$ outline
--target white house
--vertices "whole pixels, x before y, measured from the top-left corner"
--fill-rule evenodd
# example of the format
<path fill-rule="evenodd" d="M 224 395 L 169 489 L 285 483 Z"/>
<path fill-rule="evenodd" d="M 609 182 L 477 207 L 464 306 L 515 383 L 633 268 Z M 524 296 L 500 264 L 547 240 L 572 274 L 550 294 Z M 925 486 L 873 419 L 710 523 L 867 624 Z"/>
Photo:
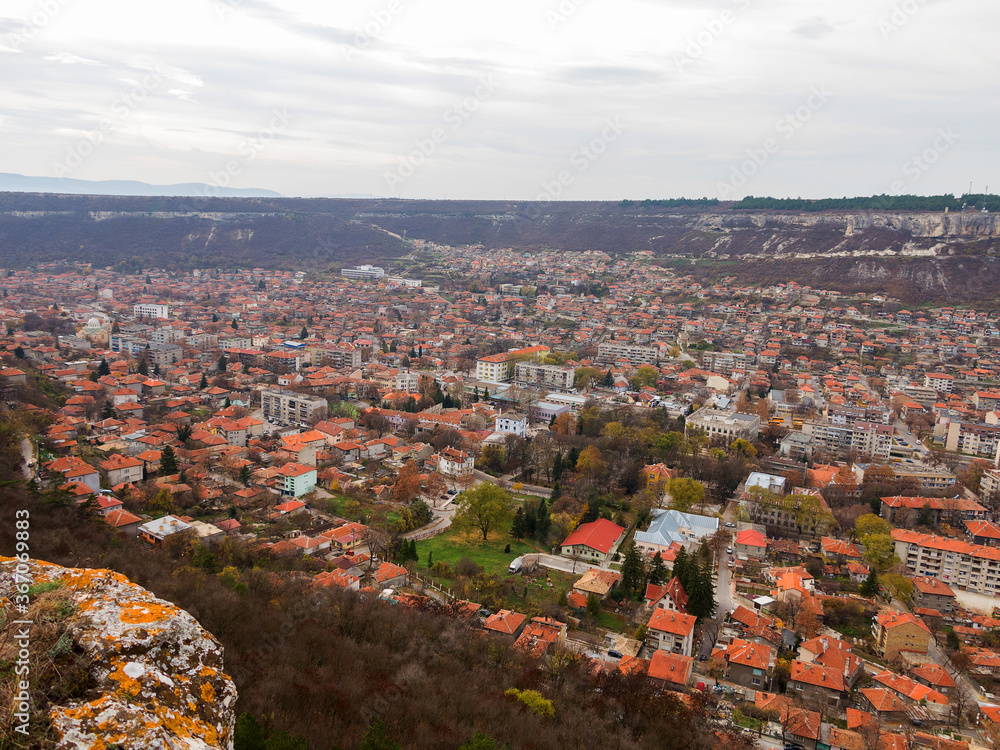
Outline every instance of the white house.
<path fill-rule="evenodd" d="M 499 416 L 496 421 L 496 431 L 507 434 L 513 434 L 522 437 L 526 437 L 527 427 L 527 417 L 511 411 L 510 413 Z"/>
<path fill-rule="evenodd" d="M 317 475 L 316 468 L 296 463 L 288 463 L 278 471 L 279 482 L 277 487 L 283 496 L 299 497 L 312 491 L 316 487 Z"/>
<path fill-rule="evenodd" d="M 448 447 L 438 453 L 438 472 L 446 476 L 461 476 L 471 474 L 474 469 L 474 457 L 470 454 Z"/>
<path fill-rule="evenodd" d="M 663 650 L 691 657 L 693 642 L 694 627 L 697 617 L 673 610 L 657 608 L 653 613 L 647 626 L 647 646 L 654 651 Z"/>

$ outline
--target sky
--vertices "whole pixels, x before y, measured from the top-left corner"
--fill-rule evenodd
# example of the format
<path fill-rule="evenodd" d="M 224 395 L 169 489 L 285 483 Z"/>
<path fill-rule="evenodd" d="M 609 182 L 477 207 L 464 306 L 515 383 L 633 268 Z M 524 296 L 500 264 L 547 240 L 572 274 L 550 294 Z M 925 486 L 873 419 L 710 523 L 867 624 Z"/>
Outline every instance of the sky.
<path fill-rule="evenodd" d="M 368 195 L 431 199 L 608 200 L 679 197 L 739 198 L 747 194 L 813 198 L 888 193 L 942 194 L 1000 189 L 997 136 L 1000 108 L 995 72 L 1000 61 L 1000 3 L 990 0 L 442 0 L 5 0 L 0 6 L 0 172 L 94 180 L 126 179 L 158 184 L 194 182 L 220 187 L 267 188 L 289 196 Z"/>

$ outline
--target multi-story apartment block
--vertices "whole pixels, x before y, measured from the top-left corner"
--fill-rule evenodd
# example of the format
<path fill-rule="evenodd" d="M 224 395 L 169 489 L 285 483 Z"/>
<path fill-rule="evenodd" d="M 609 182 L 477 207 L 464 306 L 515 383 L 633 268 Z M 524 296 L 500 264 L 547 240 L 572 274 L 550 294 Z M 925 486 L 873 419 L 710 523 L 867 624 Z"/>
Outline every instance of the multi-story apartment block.
<path fill-rule="evenodd" d="M 885 660 L 890 661 L 901 651 L 927 654 L 931 633 L 924 622 L 910 613 L 887 609 L 872 619 L 872 633 L 875 639 L 876 650 Z"/>
<path fill-rule="evenodd" d="M 359 368 L 362 364 L 362 350 L 349 343 L 341 343 L 339 344 L 327 344 L 316 346 L 310 348 L 311 359 L 314 364 L 320 366 L 329 366 L 341 368 Z"/>
<path fill-rule="evenodd" d="M 304 426 L 315 417 L 318 418 L 328 407 L 326 399 L 280 390 L 266 390 L 261 395 L 262 410 L 265 420 L 273 424 L 284 426 Z"/>
<path fill-rule="evenodd" d="M 885 460 L 889 459 L 892 445 L 893 427 L 887 424 L 876 424 L 868 422 L 855 422 L 851 437 L 851 448 L 864 455 Z"/>
<path fill-rule="evenodd" d="M 341 275 L 350 279 L 358 279 L 371 280 L 383 278 L 385 276 L 385 272 L 383 268 L 365 264 L 354 268 L 348 268 L 342 269 Z"/>
<path fill-rule="evenodd" d="M 953 524 L 958 524 L 963 521 L 985 519 L 988 513 L 987 509 L 973 500 L 966 498 L 942 498 L 899 496 L 890 496 L 881 498 L 880 515 L 891 523 L 898 524 L 897 517 L 902 509 L 908 509 L 920 511 L 926 507 L 931 514 L 932 522 L 935 526 L 943 520 Z"/>
<path fill-rule="evenodd" d="M 545 346 L 533 346 L 509 351 L 483 357 L 477 360 L 476 369 L 476 379 L 481 381 L 501 383 L 510 381 L 514 376 L 517 361 L 525 361 L 533 357 L 540 356 L 551 350 Z"/>
<path fill-rule="evenodd" d="M 625 360 L 631 365 L 636 366 L 646 364 L 656 366 L 659 360 L 659 349 L 655 347 L 640 346 L 615 342 L 599 343 L 598 350 L 598 361 L 611 364 L 617 360 Z"/>
<path fill-rule="evenodd" d="M 169 317 L 169 306 L 165 304 L 140 303 L 133 306 L 133 316 L 137 318 L 143 317 L 156 318 L 163 318 L 165 319 Z"/>
<path fill-rule="evenodd" d="M 532 387 L 558 391 L 570 391 L 574 389 L 574 381 L 576 368 L 541 364 L 529 362 L 516 362 L 514 370 L 514 383 L 519 387 L 525 388 Z"/>
<path fill-rule="evenodd" d="M 895 480 L 911 480 L 922 490 L 939 490 L 951 488 L 956 484 L 957 478 L 955 474 L 946 468 L 925 466 L 921 464 L 908 464 L 900 462 L 890 464 Z"/>
<path fill-rule="evenodd" d="M 741 352 L 703 352 L 702 357 L 702 364 L 705 369 L 727 375 L 736 370 L 744 370 L 756 364 L 756 356 Z"/>
<path fill-rule="evenodd" d="M 938 392 L 945 393 L 952 393 L 954 386 L 954 376 L 944 373 L 928 373 L 924 379 L 924 386 L 932 389 Z"/>
<path fill-rule="evenodd" d="M 953 421 L 949 424 L 945 446 L 947 451 L 956 451 L 970 455 L 983 456 L 995 461 L 1000 447 L 1000 425 L 966 423 Z"/>
<path fill-rule="evenodd" d="M 934 577 L 953 587 L 995 597 L 1000 589 L 1000 548 L 974 545 L 958 540 L 915 532 L 903 529 L 894 529 L 892 533 L 897 555 L 915 575 Z"/>
<path fill-rule="evenodd" d="M 279 483 L 276 485 L 283 496 L 299 497 L 312 491 L 316 487 L 317 471 L 315 467 L 292 462 L 287 464 L 278 470 Z"/>
<path fill-rule="evenodd" d="M 751 441 L 755 439 L 760 429 L 761 423 L 760 417 L 756 415 L 702 408 L 687 418 L 685 422 L 685 435 L 691 429 L 702 429 L 710 439 L 720 438 L 729 441 L 743 438 Z"/>
<path fill-rule="evenodd" d="M 984 472 L 981 481 L 980 493 L 982 498 L 987 501 L 991 501 L 1000 498 L 1000 470 L 996 469 L 990 469 Z"/>

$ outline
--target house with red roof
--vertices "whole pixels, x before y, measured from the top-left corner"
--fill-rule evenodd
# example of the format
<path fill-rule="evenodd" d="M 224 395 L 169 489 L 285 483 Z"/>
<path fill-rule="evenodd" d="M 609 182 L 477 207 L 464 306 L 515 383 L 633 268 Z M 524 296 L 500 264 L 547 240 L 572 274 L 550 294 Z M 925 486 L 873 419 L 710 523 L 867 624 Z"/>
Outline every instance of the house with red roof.
<path fill-rule="evenodd" d="M 647 633 L 646 644 L 652 650 L 664 650 L 690 656 L 692 651 L 694 627 L 697 619 L 694 615 L 663 609 L 655 609 L 647 626 Z"/>
<path fill-rule="evenodd" d="M 955 609 L 956 594 L 946 583 L 930 576 L 914 576 L 909 578 L 913 585 L 912 601 L 915 607 L 919 607 L 936 610 L 942 613 L 950 613 Z"/>
<path fill-rule="evenodd" d="M 789 688 L 811 705 L 821 705 L 834 709 L 838 709 L 850 690 L 842 670 L 822 664 L 817 661 L 805 662 L 797 659 L 791 662 L 791 674 L 789 680 Z"/>
<path fill-rule="evenodd" d="M 317 473 L 316 467 L 290 462 L 278 470 L 276 487 L 283 496 L 299 497 L 310 492 L 316 487 Z"/>
<path fill-rule="evenodd" d="M 677 577 L 673 577 L 666 585 L 647 584 L 645 602 L 647 609 L 663 609 L 688 613 L 688 597 L 682 585 Z"/>
<path fill-rule="evenodd" d="M 653 654 L 648 666 L 647 675 L 657 686 L 677 691 L 684 691 L 691 677 L 694 661 L 692 657 L 663 650 L 657 650 Z"/>
<path fill-rule="evenodd" d="M 726 676 L 729 681 L 757 690 L 770 686 L 770 678 L 775 664 L 776 650 L 767 644 L 735 638 L 728 644 L 723 644 L 712 651 L 712 658 L 721 658 L 726 664 Z"/>
<path fill-rule="evenodd" d="M 483 628 L 488 631 L 508 638 L 512 643 L 519 637 L 524 628 L 527 618 L 525 615 L 509 610 L 501 610 L 486 619 L 483 623 Z"/>
<path fill-rule="evenodd" d="M 875 647 L 878 654 L 887 661 L 891 661 L 901 651 L 927 654 L 931 634 L 926 624 L 920 619 L 909 613 L 892 610 L 884 610 L 873 618 L 872 633 L 875 639 Z"/>
<path fill-rule="evenodd" d="M 763 559 L 766 553 L 767 545 L 767 538 L 765 534 L 752 528 L 748 528 L 739 532 L 736 536 L 734 544 L 734 551 L 737 557 L 743 559 L 753 559 L 758 560 Z"/>
<path fill-rule="evenodd" d="M 116 454 L 100 464 L 101 470 L 109 486 L 114 487 L 124 483 L 141 482 L 144 462 L 134 457 L 127 457 Z"/>
<path fill-rule="evenodd" d="M 624 528 L 606 519 L 597 519 L 596 521 L 582 524 L 569 535 L 560 545 L 560 554 L 566 557 L 576 558 L 599 565 L 608 561 L 617 550 L 624 538 L 625 532 Z"/>

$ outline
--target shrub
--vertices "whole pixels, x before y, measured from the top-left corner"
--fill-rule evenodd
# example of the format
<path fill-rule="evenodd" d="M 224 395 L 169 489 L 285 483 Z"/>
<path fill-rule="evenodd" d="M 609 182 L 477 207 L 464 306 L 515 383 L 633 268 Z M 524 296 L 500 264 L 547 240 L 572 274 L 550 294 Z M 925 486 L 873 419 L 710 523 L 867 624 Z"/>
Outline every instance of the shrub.
<path fill-rule="evenodd" d="M 547 717 L 553 717 L 555 713 L 553 704 L 540 693 L 534 690 L 528 690 L 520 691 L 515 688 L 511 688 L 505 691 L 505 695 L 515 698 L 528 708 L 540 716 Z"/>

